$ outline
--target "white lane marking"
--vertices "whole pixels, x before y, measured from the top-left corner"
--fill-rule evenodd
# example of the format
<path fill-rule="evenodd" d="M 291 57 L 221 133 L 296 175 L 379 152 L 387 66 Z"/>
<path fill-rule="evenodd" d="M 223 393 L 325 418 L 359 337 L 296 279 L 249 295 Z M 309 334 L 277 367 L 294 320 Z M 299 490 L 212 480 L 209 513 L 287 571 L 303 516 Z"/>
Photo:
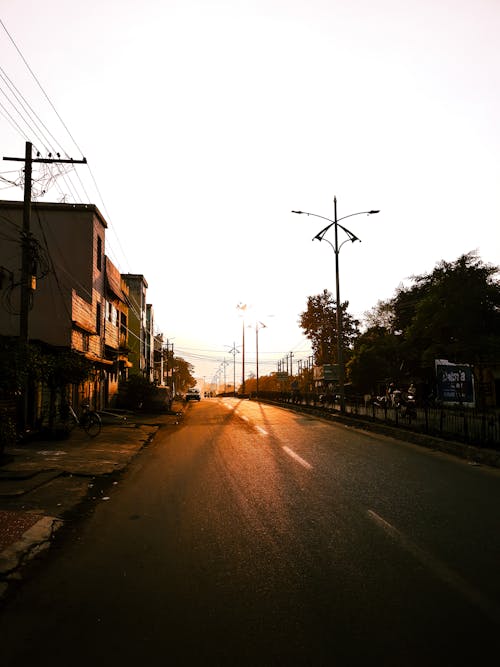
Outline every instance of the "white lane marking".
<path fill-rule="evenodd" d="M 248 417 L 243 415 L 244 416 L 239 417 L 243 420 L 247 422 L 249 421 L 249 418 Z"/>
<path fill-rule="evenodd" d="M 310 464 L 305 460 L 288 447 L 283 445 L 282 449 L 291 457 L 295 460 L 306 469 L 312 469 L 312 465 Z"/>
<path fill-rule="evenodd" d="M 500 622 L 500 609 L 496 603 L 488 599 L 478 590 L 457 573 L 415 543 L 375 512 L 367 509 L 367 513 L 377 525 L 383 529 L 388 535 L 422 564 L 431 570 L 435 576 L 442 580 L 445 584 L 459 593 L 471 603 L 480 609 L 496 622 Z"/>
<path fill-rule="evenodd" d="M 263 428 L 259 426 L 256 426 L 256 429 L 263 435 L 268 435 L 268 432 Z"/>

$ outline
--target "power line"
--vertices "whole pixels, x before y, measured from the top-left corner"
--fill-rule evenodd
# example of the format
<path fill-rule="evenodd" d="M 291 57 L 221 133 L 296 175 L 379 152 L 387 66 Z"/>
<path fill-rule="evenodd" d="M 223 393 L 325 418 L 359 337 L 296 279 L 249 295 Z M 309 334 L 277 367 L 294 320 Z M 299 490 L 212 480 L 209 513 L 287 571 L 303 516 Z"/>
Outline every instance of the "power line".
<path fill-rule="evenodd" d="M 83 153 L 76 142 L 68 128 L 61 117 L 38 79 L 33 71 L 19 48 L 11 35 L 7 29 L 3 21 L 0 18 L 0 23 L 28 70 L 37 84 L 54 112 L 66 131 L 73 142 L 73 143 L 83 157 Z"/>

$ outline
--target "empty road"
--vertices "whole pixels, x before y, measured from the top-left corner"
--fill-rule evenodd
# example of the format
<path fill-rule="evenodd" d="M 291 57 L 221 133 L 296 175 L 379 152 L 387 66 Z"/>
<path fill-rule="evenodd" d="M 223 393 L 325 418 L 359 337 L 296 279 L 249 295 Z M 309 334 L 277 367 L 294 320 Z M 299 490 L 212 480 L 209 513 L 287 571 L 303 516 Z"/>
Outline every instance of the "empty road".
<path fill-rule="evenodd" d="M 153 442 L 138 457 L 92 513 L 63 531 L 49 554 L 0 612 L 0 664 L 4 667 L 36 665 L 237 665 L 484 665 L 491 650 L 498 651 L 497 639 L 500 629 L 500 472 L 418 447 L 271 406 L 235 399 L 211 399 L 187 405 L 184 421 L 175 430 L 161 429 Z"/>

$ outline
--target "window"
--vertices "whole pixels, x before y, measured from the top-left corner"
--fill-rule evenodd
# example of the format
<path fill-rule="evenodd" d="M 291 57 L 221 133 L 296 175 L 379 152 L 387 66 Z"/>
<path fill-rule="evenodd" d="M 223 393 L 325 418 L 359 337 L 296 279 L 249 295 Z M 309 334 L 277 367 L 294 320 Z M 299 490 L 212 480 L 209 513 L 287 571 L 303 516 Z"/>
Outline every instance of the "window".
<path fill-rule="evenodd" d="M 101 305 L 99 302 L 96 307 L 96 331 L 99 336 L 101 333 Z"/>
<path fill-rule="evenodd" d="M 97 250 L 96 265 L 98 270 L 101 271 L 102 269 L 102 240 L 100 236 L 98 236 L 97 239 Z"/>

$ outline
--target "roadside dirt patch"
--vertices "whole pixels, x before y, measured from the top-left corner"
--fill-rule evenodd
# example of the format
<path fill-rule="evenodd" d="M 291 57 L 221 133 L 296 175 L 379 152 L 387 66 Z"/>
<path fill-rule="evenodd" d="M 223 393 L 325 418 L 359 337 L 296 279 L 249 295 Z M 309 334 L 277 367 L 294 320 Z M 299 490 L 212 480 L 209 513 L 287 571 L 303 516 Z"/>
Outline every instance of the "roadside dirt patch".
<path fill-rule="evenodd" d="M 0 510 L 0 552 L 21 538 L 22 535 L 30 528 L 37 523 L 40 518 L 40 514 L 21 511 Z"/>

